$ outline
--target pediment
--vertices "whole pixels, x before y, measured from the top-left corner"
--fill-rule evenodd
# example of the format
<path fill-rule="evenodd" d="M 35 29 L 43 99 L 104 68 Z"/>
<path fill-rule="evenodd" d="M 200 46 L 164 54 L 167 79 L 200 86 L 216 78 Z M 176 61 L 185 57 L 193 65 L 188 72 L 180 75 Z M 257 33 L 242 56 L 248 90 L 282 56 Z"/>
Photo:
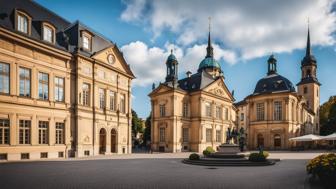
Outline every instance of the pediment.
<path fill-rule="evenodd" d="M 234 99 L 230 91 L 229 91 L 227 87 L 222 79 L 219 79 L 217 80 L 205 88 L 204 87 L 204 91 L 208 92 L 217 96 L 228 99 L 232 101 L 234 101 Z"/>

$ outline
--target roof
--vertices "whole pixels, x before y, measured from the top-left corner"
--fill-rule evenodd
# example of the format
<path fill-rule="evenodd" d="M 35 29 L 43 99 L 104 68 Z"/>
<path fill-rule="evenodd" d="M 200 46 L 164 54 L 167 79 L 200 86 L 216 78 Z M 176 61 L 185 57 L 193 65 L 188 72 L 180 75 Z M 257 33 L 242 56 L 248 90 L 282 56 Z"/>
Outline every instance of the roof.
<path fill-rule="evenodd" d="M 200 72 L 198 72 L 194 74 L 189 77 L 187 77 L 178 81 L 178 87 L 182 89 L 183 90 L 190 92 L 195 91 L 202 89 L 206 87 L 219 78 L 220 77 L 215 77 L 215 78 L 211 75 L 204 71 Z"/>
<path fill-rule="evenodd" d="M 286 92 L 295 92 L 295 89 L 292 83 L 286 78 L 276 73 L 270 75 L 268 75 L 257 82 L 253 95 L 256 95 L 266 93 Z"/>
<path fill-rule="evenodd" d="M 207 68 L 219 68 L 217 69 L 221 70 L 220 63 L 212 57 L 207 57 L 203 59 L 199 65 L 198 71 L 203 70 Z"/>

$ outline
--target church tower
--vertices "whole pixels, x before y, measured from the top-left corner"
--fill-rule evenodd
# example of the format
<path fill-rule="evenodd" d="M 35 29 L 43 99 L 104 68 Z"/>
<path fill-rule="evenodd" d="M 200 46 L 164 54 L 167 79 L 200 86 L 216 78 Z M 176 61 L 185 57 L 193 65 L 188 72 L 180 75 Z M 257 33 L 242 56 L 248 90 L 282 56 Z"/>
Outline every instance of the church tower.
<path fill-rule="evenodd" d="M 172 82 L 176 83 L 176 82 L 178 79 L 178 63 L 177 59 L 173 53 L 173 50 L 171 50 L 171 54 L 168 57 L 166 63 L 167 70 L 166 73 L 166 80 L 164 81 L 168 82 Z"/>
<path fill-rule="evenodd" d="M 320 84 L 317 78 L 317 62 L 315 58 L 312 53 L 310 40 L 310 36 L 309 25 L 308 27 L 308 33 L 307 38 L 306 53 L 304 58 L 302 59 L 301 64 L 301 81 L 297 84 L 298 90 L 298 94 L 303 95 L 307 100 L 307 107 L 315 113 L 315 122 L 316 130 L 319 130 L 319 117 L 320 95 Z"/>

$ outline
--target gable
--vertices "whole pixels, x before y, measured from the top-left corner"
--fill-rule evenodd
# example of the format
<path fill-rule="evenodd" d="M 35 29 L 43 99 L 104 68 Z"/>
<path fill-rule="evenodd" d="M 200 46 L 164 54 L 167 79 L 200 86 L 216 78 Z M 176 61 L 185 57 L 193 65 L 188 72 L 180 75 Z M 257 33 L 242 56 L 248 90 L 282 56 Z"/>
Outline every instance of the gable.
<path fill-rule="evenodd" d="M 122 73 L 129 75 L 134 78 L 134 76 L 129 67 L 125 61 L 122 55 L 116 45 L 113 45 L 98 52 L 91 57 L 101 62 L 107 64 L 105 65 L 111 66 L 116 69 Z"/>
<path fill-rule="evenodd" d="M 203 91 L 205 91 L 211 93 L 215 95 L 223 98 L 230 99 L 232 101 L 234 101 L 234 98 L 231 93 L 228 89 L 223 80 L 224 79 L 219 79 L 215 81 L 208 86 L 203 89 Z"/>
<path fill-rule="evenodd" d="M 161 93 L 166 92 L 171 90 L 171 88 L 165 85 L 161 85 L 163 84 L 160 85 L 149 94 L 149 96 L 151 96 Z"/>

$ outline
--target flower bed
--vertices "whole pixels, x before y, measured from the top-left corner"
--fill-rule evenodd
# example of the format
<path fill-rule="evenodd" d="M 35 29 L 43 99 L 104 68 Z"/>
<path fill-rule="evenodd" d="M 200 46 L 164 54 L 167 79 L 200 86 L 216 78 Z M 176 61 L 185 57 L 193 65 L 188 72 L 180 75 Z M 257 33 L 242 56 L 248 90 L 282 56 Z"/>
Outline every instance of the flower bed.
<path fill-rule="evenodd" d="M 327 188 L 332 188 L 336 186 L 336 154 L 334 153 L 330 153 L 328 154 L 324 154 L 320 155 L 309 161 L 306 167 L 307 173 L 318 177 L 323 185 Z"/>

